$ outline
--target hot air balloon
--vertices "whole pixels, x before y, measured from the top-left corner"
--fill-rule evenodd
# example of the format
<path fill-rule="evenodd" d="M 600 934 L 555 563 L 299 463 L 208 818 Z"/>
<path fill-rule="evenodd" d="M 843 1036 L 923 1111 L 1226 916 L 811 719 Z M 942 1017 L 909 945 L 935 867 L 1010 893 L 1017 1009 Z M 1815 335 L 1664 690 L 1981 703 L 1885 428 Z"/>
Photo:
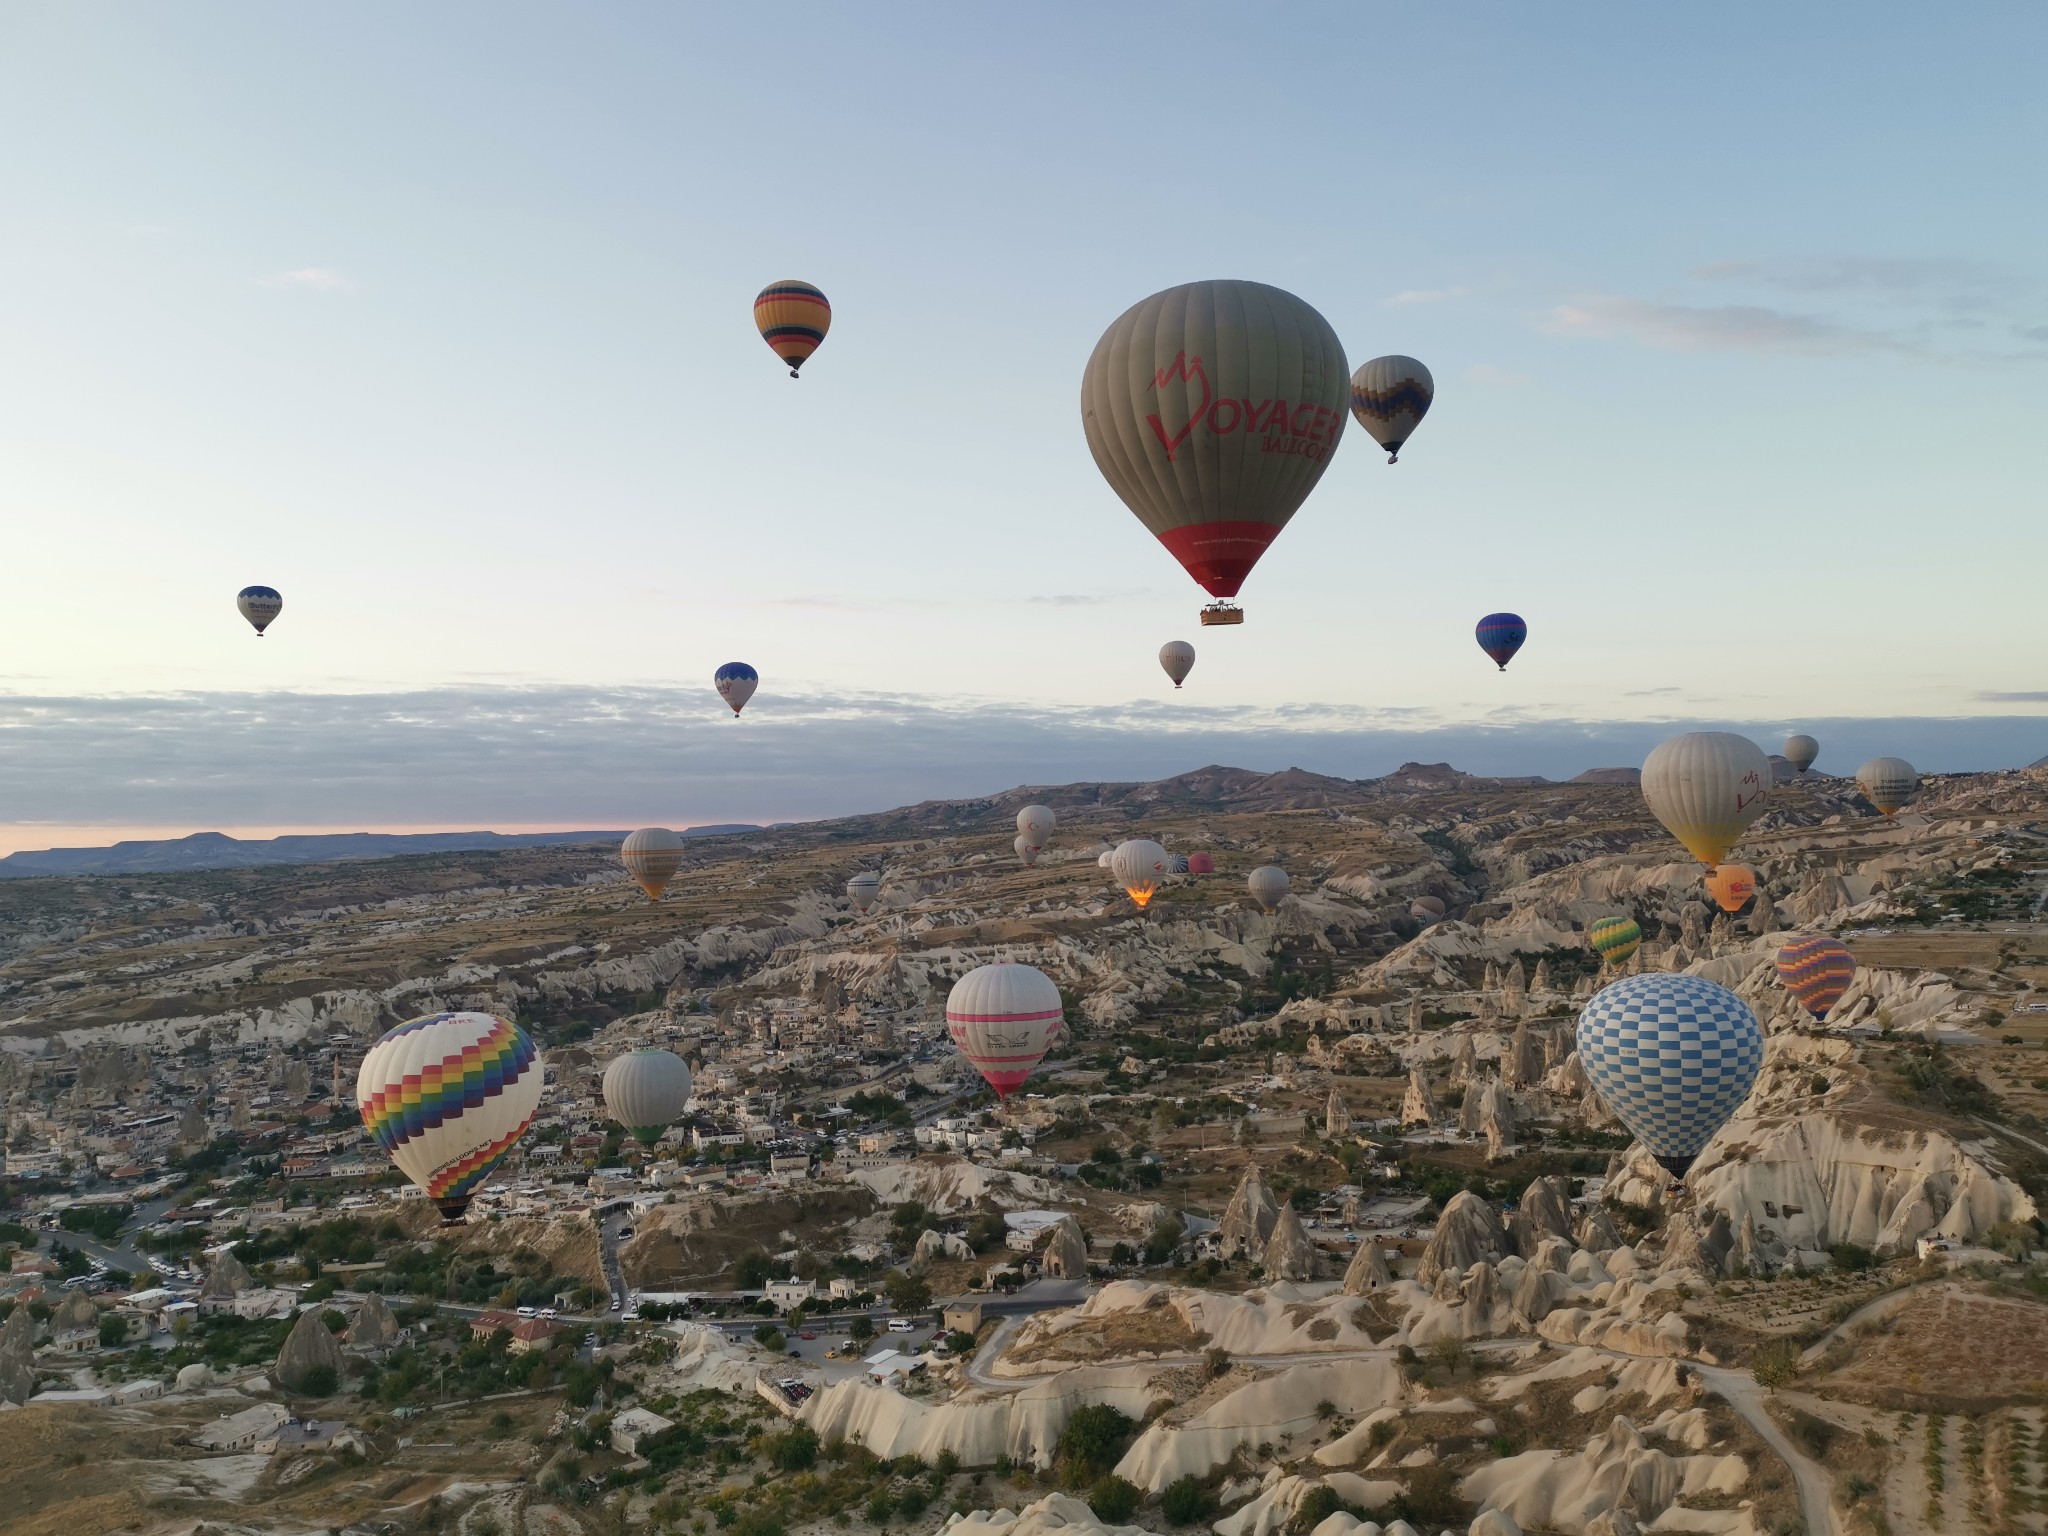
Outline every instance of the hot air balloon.
<path fill-rule="evenodd" d="M 1428 894 L 1414 899 L 1409 909 L 1409 915 L 1417 921 L 1427 926 L 1442 920 L 1446 913 L 1446 905 L 1439 899 Z"/>
<path fill-rule="evenodd" d="M 610 1117 L 647 1147 L 656 1144 L 667 1127 L 682 1118 L 691 1096 L 692 1082 L 688 1066 L 675 1054 L 667 1049 L 645 1048 L 631 1051 L 612 1059 L 605 1072 L 602 1087 L 605 1104 Z"/>
<path fill-rule="evenodd" d="M 237 596 L 237 606 L 241 614 L 254 628 L 260 640 L 269 624 L 280 615 L 282 607 L 281 595 L 270 586 L 252 585 L 241 590 Z"/>
<path fill-rule="evenodd" d="M 1748 1095 L 1760 1071 L 1764 1050 L 1763 1034 L 1751 1009 L 1732 992 L 1698 975 L 1650 973 L 1622 978 L 1598 992 L 1581 1013 L 1576 1031 L 1580 1061 L 1602 1100 L 1674 1179 L 1682 1179 L 1696 1157 Z"/>
<path fill-rule="evenodd" d="M 1214 857 L 1210 854 L 1200 852 L 1189 855 L 1188 861 L 1188 872 L 1193 875 L 1206 875 L 1215 873 Z"/>
<path fill-rule="evenodd" d="M 1642 935 L 1639 925 L 1633 917 L 1611 916 L 1594 921 L 1588 927 L 1588 936 L 1592 946 L 1610 968 L 1618 971 L 1640 947 Z"/>
<path fill-rule="evenodd" d="M 1191 864 L 1188 855 L 1173 855 L 1170 860 L 1170 873 L 1177 875 L 1184 875 L 1190 873 Z"/>
<path fill-rule="evenodd" d="M 1172 681 L 1176 689 L 1180 688 L 1195 664 L 1196 654 L 1192 645 L 1183 641 L 1172 641 L 1161 647 L 1158 658 L 1163 669 Z"/>
<path fill-rule="evenodd" d="M 1720 864 L 1706 877 L 1705 884 L 1709 893 L 1725 913 L 1735 913 L 1747 904 L 1756 891 L 1756 878 L 1753 870 L 1742 864 Z"/>
<path fill-rule="evenodd" d="M 861 871 L 852 876 L 846 884 L 845 893 L 858 912 L 865 913 L 877 899 L 881 884 L 879 875 L 871 871 Z"/>
<path fill-rule="evenodd" d="M 627 836 L 621 847 L 621 860 L 631 876 L 653 902 L 658 900 L 684 860 L 685 841 L 672 830 L 661 827 L 640 828 Z"/>
<path fill-rule="evenodd" d="M 1918 787 L 1918 774 L 1907 761 L 1895 757 L 1879 757 L 1866 762 L 1857 772 L 1857 782 L 1866 797 L 1888 820 L 1908 802 Z"/>
<path fill-rule="evenodd" d="M 818 288 L 799 280 L 780 280 L 763 289 L 754 302 L 754 316 L 762 338 L 789 369 L 791 378 L 798 378 L 800 367 L 824 341 L 831 322 L 831 309 L 825 295 Z"/>
<path fill-rule="evenodd" d="M 1058 986 L 1040 970 L 1027 964 L 1001 962 L 978 967 L 960 978 L 950 990 L 946 1007 L 948 1030 L 957 1047 L 1002 1100 L 1022 1085 L 1063 1030 L 1063 1012 Z"/>
<path fill-rule="evenodd" d="M 1648 755 L 1641 773 L 1641 789 L 1652 813 L 1695 858 L 1710 866 L 1719 864 L 1750 824 L 1764 811 L 1771 780 L 1769 765 L 1760 748 L 1742 736 L 1724 732 L 1690 732 L 1663 741 Z"/>
<path fill-rule="evenodd" d="M 1096 464 L 1117 495 L 1213 598 L 1235 597 L 1251 569 L 1317 484 L 1344 431 L 1348 370 L 1339 338 L 1319 312 L 1288 292 L 1246 280 L 1192 282 L 1155 294 L 1129 309 L 1106 330 L 1086 365 L 1081 396 L 1084 429 Z M 1202 610 L 1203 624 L 1242 623 L 1242 610 L 1222 600 Z"/>
<path fill-rule="evenodd" d="M 1098 855 L 1098 867 L 1106 869 L 1111 868 L 1114 855 L 1114 849 L 1104 849 Z"/>
<path fill-rule="evenodd" d="M 1852 983 L 1857 965 L 1850 951 L 1836 939 L 1820 936 L 1797 936 L 1780 948 L 1776 957 L 1776 971 L 1787 990 L 1816 1021 L 1823 1020 Z"/>
<path fill-rule="evenodd" d="M 1035 866 L 1041 850 L 1032 844 L 1027 836 L 1020 834 L 1013 841 L 1013 848 L 1026 868 Z"/>
<path fill-rule="evenodd" d="M 1049 807 L 1033 804 L 1020 809 L 1014 820 L 1019 834 L 1029 842 L 1034 851 L 1042 850 L 1048 843 L 1056 824 L 1055 814 Z"/>
<path fill-rule="evenodd" d="M 397 1166 L 435 1203 L 446 1223 L 460 1222 L 476 1191 L 531 1124 L 542 1097 L 543 1065 L 530 1039 L 517 1025 L 487 1013 L 464 1011 L 420 1016 L 384 1034 L 366 1054 L 358 1074 L 357 1103 L 366 1130 Z"/>
<path fill-rule="evenodd" d="M 1170 857 L 1161 845 L 1149 839 L 1134 839 L 1123 842 L 1112 852 L 1110 868 L 1114 878 L 1140 909 L 1145 908 L 1170 870 Z"/>
<path fill-rule="evenodd" d="M 1525 621 L 1513 613 L 1501 612 L 1486 615 L 1476 624 L 1475 635 L 1480 648 L 1503 670 L 1526 641 L 1528 630 Z"/>
<path fill-rule="evenodd" d="M 1351 412 L 1360 424 L 1387 452 L 1389 465 L 1398 461 L 1398 453 L 1428 411 L 1433 399 L 1434 381 L 1427 367 L 1417 359 L 1401 355 L 1388 355 L 1368 360 L 1353 374 L 1350 383 Z"/>
<path fill-rule="evenodd" d="M 1247 878 L 1247 889 L 1263 909 L 1269 913 L 1277 910 L 1289 891 L 1290 881 L 1285 870 L 1275 865 L 1265 865 L 1254 869 Z"/>
<path fill-rule="evenodd" d="M 1802 776 L 1817 758 L 1819 745 L 1815 738 L 1804 734 L 1792 734 L 1787 737 L 1782 748 L 1782 755 Z"/>
<path fill-rule="evenodd" d="M 737 717 L 758 686 L 758 674 L 752 666 L 743 662 L 729 662 L 719 667 L 714 675 L 714 684 L 722 698 L 728 703 Z"/>

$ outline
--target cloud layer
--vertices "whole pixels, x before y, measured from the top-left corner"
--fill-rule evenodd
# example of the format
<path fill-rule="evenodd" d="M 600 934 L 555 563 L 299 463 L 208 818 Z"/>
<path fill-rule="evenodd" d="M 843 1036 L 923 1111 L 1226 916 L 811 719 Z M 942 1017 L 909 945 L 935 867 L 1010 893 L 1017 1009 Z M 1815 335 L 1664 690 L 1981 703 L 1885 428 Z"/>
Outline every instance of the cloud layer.
<path fill-rule="evenodd" d="M 794 819 L 878 810 L 927 798 L 981 795 L 1022 784 L 1159 778 L 1214 762 L 1270 771 L 1292 766 L 1348 777 L 1378 776 L 1407 760 L 1448 761 L 1471 772 L 1567 778 L 1587 768 L 1638 763 L 1656 741 L 1678 729 L 1721 726 L 1773 745 L 1787 722 L 1610 723 L 1547 719 L 1439 727 L 1394 716 L 1318 708 L 1259 711 L 1145 702 L 1106 712 L 873 696 L 760 699 L 736 721 L 696 689 L 603 690 L 554 686 L 349 695 L 197 694 L 161 698 L 0 698 L 0 802 L 16 822 L 174 826 L 605 825 Z M 1961 719 L 1798 722 L 1823 742 L 1822 769 L 1848 773 L 1868 756 L 1895 752 L 1932 771 L 2020 765 L 2048 753 L 2048 723 L 2034 715 Z"/>

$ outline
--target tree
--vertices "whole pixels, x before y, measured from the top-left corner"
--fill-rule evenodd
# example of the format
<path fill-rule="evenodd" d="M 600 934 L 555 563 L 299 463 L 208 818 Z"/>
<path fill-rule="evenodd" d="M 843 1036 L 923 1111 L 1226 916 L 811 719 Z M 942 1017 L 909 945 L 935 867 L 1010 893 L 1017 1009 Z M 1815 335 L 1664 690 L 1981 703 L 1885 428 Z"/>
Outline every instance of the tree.
<path fill-rule="evenodd" d="M 1791 1340 L 1781 1339 L 1771 1341 L 1760 1347 L 1752 1358 L 1751 1371 L 1755 1380 L 1773 1393 L 1781 1386 L 1790 1385 L 1797 1373 L 1799 1347 Z"/>
<path fill-rule="evenodd" d="M 875 1325 L 866 1315 L 855 1317 L 849 1328 L 849 1336 L 857 1342 L 864 1343 L 873 1339 L 876 1333 Z"/>
<path fill-rule="evenodd" d="M 929 1309 L 932 1304 L 931 1288 L 923 1278 L 902 1272 L 892 1272 L 884 1283 L 892 1305 L 899 1313 L 918 1313 Z"/>
<path fill-rule="evenodd" d="M 127 1342 L 128 1332 L 125 1320 L 116 1314 L 109 1313 L 100 1317 L 98 1325 L 98 1345 L 104 1349 L 117 1347 Z"/>
<path fill-rule="evenodd" d="M 1176 1525 L 1186 1525 L 1205 1520 L 1214 1508 L 1214 1500 L 1209 1489 L 1193 1475 L 1185 1475 L 1167 1486 L 1161 1495 L 1160 1508 L 1166 1519 Z"/>
<path fill-rule="evenodd" d="M 1074 1411 L 1057 1443 L 1068 1487 L 1085 1487 L 1110 1473 L 1135 1426 L 1128 1416 L 1105 1404 L 1091 1404 Z"/>
<path fill-rule="evenodd" d="M 806 1424 L 797 1424 L 772 1441 L 771 1460 L 778 1469 L 785 1472 L 802 1472 L 810 1470 L 818 1459 L 820 1444 L 816 1431 Z"/>
<path fill-rule="evenodd" d="M 326 1364 L 317 1364 L 308 1368 L 302 1375 L 296 1389 L 299 1395 L 323 1399 L 333 1394 L 339 1386 L 339 1379 L 334 1367 Z"/>
<path fill-rule="evenodd" d="M 1096 1516 L 1106 1522 L 1114 1524 L 1124 1523 L 1137 1509 L 1142 1497 L 1139 1489 L 1124 1478 L 1111 1474 L 1098 1479 L 1092 1486 L 1087 1496 L 1087 1503 Z"/>

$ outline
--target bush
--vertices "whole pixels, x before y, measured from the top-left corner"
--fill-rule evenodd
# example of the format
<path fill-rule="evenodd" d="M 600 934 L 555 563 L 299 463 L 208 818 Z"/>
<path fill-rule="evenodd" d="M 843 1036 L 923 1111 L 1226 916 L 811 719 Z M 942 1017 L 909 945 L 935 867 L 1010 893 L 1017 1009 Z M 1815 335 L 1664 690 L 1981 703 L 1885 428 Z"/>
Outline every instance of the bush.
<path fill-rule="evenodd" d="M 1208 1378 L 1212 1380 L 1219 1378 L 1231 1369 L 1231 1358 L 1227 1351 L 1219 1348 L 1211 1348 L 1205 1352 L 1205 1371 Z"/>
<path fill-rule="evenodd" d="M 1401 1516 L 1417 1526 L 1440 1528 L 1447 1525 L 1464 1523 L 1465 1506 L 1458 1496 L 1456 1476 L 1446 1467 L 1439 1464 L 1417 1468 L 1410 1476 L 1407 1490 L 1394 1501 Z"/>
<path fill-rule="evenodd" d="M 324 1398 L 333 1394 L 339 1386 L 338 1375 L 332 1366 L 318 1363 L 305 1371 L 294 1389 L 298 1395 L 316 1398 Z"/>
<path fill-rule="evenodd" d="M 1870 1249 L 1852 1243 L 1840 1243 L 1830 1248 L 1829 1252 L 1832 1263 L 1837 1270 L 1849 1273 L 1868 1271 L 1877 1265 L 1877 1258 Z"/>
<path fill-rule="evenodd" d="M 1090 1404 L 1074 1412 L 1061 1435 L 1058 1448 L 1067 1487 L 1084 1487 L 1107 1475 L 1115 1465 L 1126 1442 L 1135 1428 L 1133 1421 L 1123 1413 L 1105 1404 Z"/>
<path fill-rule="evenodd" d="M 1167 1486 L 1161 1496 L 1160 1509 L 1166 1519 L 1175 1525 L 1186 1525 L 1205 1520 L 1215 1509 L 1215 1500 L 1209 1489 L 1192 1475 L 1185 1475 Z"/>
<path fill-rule="evenodd" d="M 1096 1480 L 1087 1494 L 1087 1503 L 1097 1517 L 1108 1523 L 1119 1524 L 1127 1522 L 1137 1509 L 1142 1497 L 1139 1489 L 1127 1480 L 1112 1474 Z"/>
<path fill-rule="evenodd" d="M 1788 1385 L 1797 1375 L 1799 1348 L 1792 1340 L 1773 1340 L 1759 1347 L 1751 1361 L 1751 1373 L 1757 1382 L 1773 1392 L 1780 1386 Z"/>
<path fill-rule="evenodd" d="M 866 1507 L 866 1514 L 869 1521 L 877 1525 L 885 1525 L 895 1511 L 895 1504 L 886 1490 L 878 1490 L 869 1497 Z"/>
<path fill-rule="evenodd" d="M 896 1499 L 896 1510 L 907 1520 L 916 1520 L 929 1505 L 929 1496 L 923 1487 L 913 1485 L 905 1489 Z"/>
<path fill-rule="evenodd" d="M 770 1441 L 770 1459 L 779 1470 L 786 1472 L 809 1471 L 817 1462 L 820 1445 L 816 1432 L 808 1425 L 798 1424 Z"/>
<path fill-rule="evenodd" d="M 101 1348 L 114 1348 L 126 1343 L 128 1335 L 127 1325 L 121 1317 L 110 1313 L 100 1317 L 98 1325 L 98 1343 Z"/>

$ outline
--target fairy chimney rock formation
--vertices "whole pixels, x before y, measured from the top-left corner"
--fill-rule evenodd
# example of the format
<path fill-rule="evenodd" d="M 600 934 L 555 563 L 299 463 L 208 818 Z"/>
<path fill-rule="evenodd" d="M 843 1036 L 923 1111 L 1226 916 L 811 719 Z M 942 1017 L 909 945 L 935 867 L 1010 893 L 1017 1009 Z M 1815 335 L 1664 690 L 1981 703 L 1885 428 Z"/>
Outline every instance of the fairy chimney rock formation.
<path fill-rule="evenodd" d="M 1497 992 L 1501 986 L 1499 969 L 1491 960 L 1485 964 L 1482 982 L 1482 991 L 1489 993 Z"/>
<path fill-rule="evenodd" d="M 1282 1208 L 1260 1259 L 1267 1279 L 1300 1282 L 1318 1279 L 1319 1253 L 1309 1239 L 1296 1212 L 1291 1205 Z"/>
<path fill-rule="evenodd" d="M 1346 1270 L 1342 1284 L 1343 1293 L 1349 1295 L 1363 1295 L 1389 1284 L 1392 1277 L 1385 1258 L 1385 1252 L 1378 1240 L 1369 1234 L 1359 1245 Z"/>
<path fill-rule="evenodd" d="M 0 1403 L 25 1404 L 35 1392 L 35 1377 L 33 1365 L 35 1323 L 26 1304 L 17 1304 L 0 1330 Z"/>
<path fill-rule="evenodd" d="M 253 1279 L 248 1270 L 230 1249 L 222 1252 L 209 1268 L 198 1295 L 200 1301 L 227 1301 L 252 1287 Z"/>
<path fill-rule="evenodd" d="M 1279 1205 L 1265 1184 L 1259 1164 L 1248 1165 L 1229 1201 L 1217 1233 L 1219 1254 L 1227 1261 L 1245 1255 L 1261 1255 L 1279 1219 Z"/>
<path fill-rule="evenodd" d="M 1538 960 L 1530 979 L 1528 991 L 1533 995 L 1550 993 L 1555 990 L 1547 960 Z"/>
<path fill-rule="evenodd" d="M 1420 1259 L 1415 1278 L 1421 1285 L 1430 1286 L 1444 1273 L 1462 1271 L 1479 1262 L 1497 1263 L 1503 1255 L 1505 1236 L 1498 1216 L 1491 1205 L 1470 1190 L 1460 1191 L 1448 1202 Z"/>
<path fill-rule="evenodd" d="M 1325 1106 L 1324 1132 L 1327 1137 L 1336 1138 L 1347 1136 L 1351 1130 L 1351 1116 L 1343 1098 L 1336 1088 L 1332 1088 Z"/>
<path fill-rule="evenodd" d="M 48 1323 L 53 1334 L 61 1334 L 96 1327 L 99 1315 L 97 1306 L 83 1289 L 71 1289 L 66 1292 L 63 1300 L 55 1309 Z"/>
<path fill-rule="evenodd" d="M 316 1367 L 329 1366 L 338 1384 L 346 1364 L 340 1345 L 324 1321 L 320 1307 L 310 1307 L 301 1313 L 278 1356 L 274 1377 L 288 1389 L 296 1390 Z"/>
<path fill-rule="evenodd" d="M 359 1307 L 348 1331 L 349 1344 L 361 1350 L 384 1350 L 396 1345 L 399 1334 L 399 1327 L 383 1296 L 376 1292 L 369 1292 Z"/>
<path fill-rule="evenodd" d="M 1411 999 L 1406 1013 L 1406 1031 L 1411 1035 L 1419 1033 L 1423 1029 L 1425 1010 L 1423 1000 L 1418 996 Z"/>
<path fill-rule="evenodd" d="M 1545 1238 L 1556 1238 L 1570 1241 L 1572 1234 L 1572 1218 L 1568 1180 L 1556 1174 L 1535 1178 L 1524 1193 L 1516 1212 L 1517 1251 L 1525 1257 L 1532 1256 Z"/>
<path fill-rule="evenodd" d="M 1489 1160 L 1499 1160 L 1507 1147 L 1514 1143 L 1515 1106 L 1513 1097 L 1502 1079 L 1490 1079 L 1482 1091 L 1478 1119 L 1478 1129 L 1487 1139 Z"/>
<path fill-rule="evenodd" d="M 1043 1272 L 1048 1277 L 1066 1279 L 1086 1278 L 1088 1269 L 1087 1248 L 1078 1226 L 1070 1216 L 1054 1225 L 1041 1261 Z"/>
<path fill-rule="evenodd" d="M 1472 1035 L 1466 1034 L 1460 1036 L 1452 1057 L 1449 1081 L 1452 1087 L 1464 1086 L 1470 1083 L 1476 1072 L 1476 1056 Z"/>
<path fill-rule="evenodd" d="M 1599 1204 L 1593 1204 L 1578 1224 L 1575 1234 L 1579 1247 L 1597 1253 L 1604 1253 L 1622 1246 L 1622 1240 L 1605 1207 Z"/>
<path fill-rule="evenodd" d="M 1440 1118 L 1438 1108 L 1421 1069 L 1419 1066 L 1411 1068 L 1408 1085 L 1401 1113 L 1402 1127 L 1420 1126 L 1427 1127 L 1434 1126 Z"/>

